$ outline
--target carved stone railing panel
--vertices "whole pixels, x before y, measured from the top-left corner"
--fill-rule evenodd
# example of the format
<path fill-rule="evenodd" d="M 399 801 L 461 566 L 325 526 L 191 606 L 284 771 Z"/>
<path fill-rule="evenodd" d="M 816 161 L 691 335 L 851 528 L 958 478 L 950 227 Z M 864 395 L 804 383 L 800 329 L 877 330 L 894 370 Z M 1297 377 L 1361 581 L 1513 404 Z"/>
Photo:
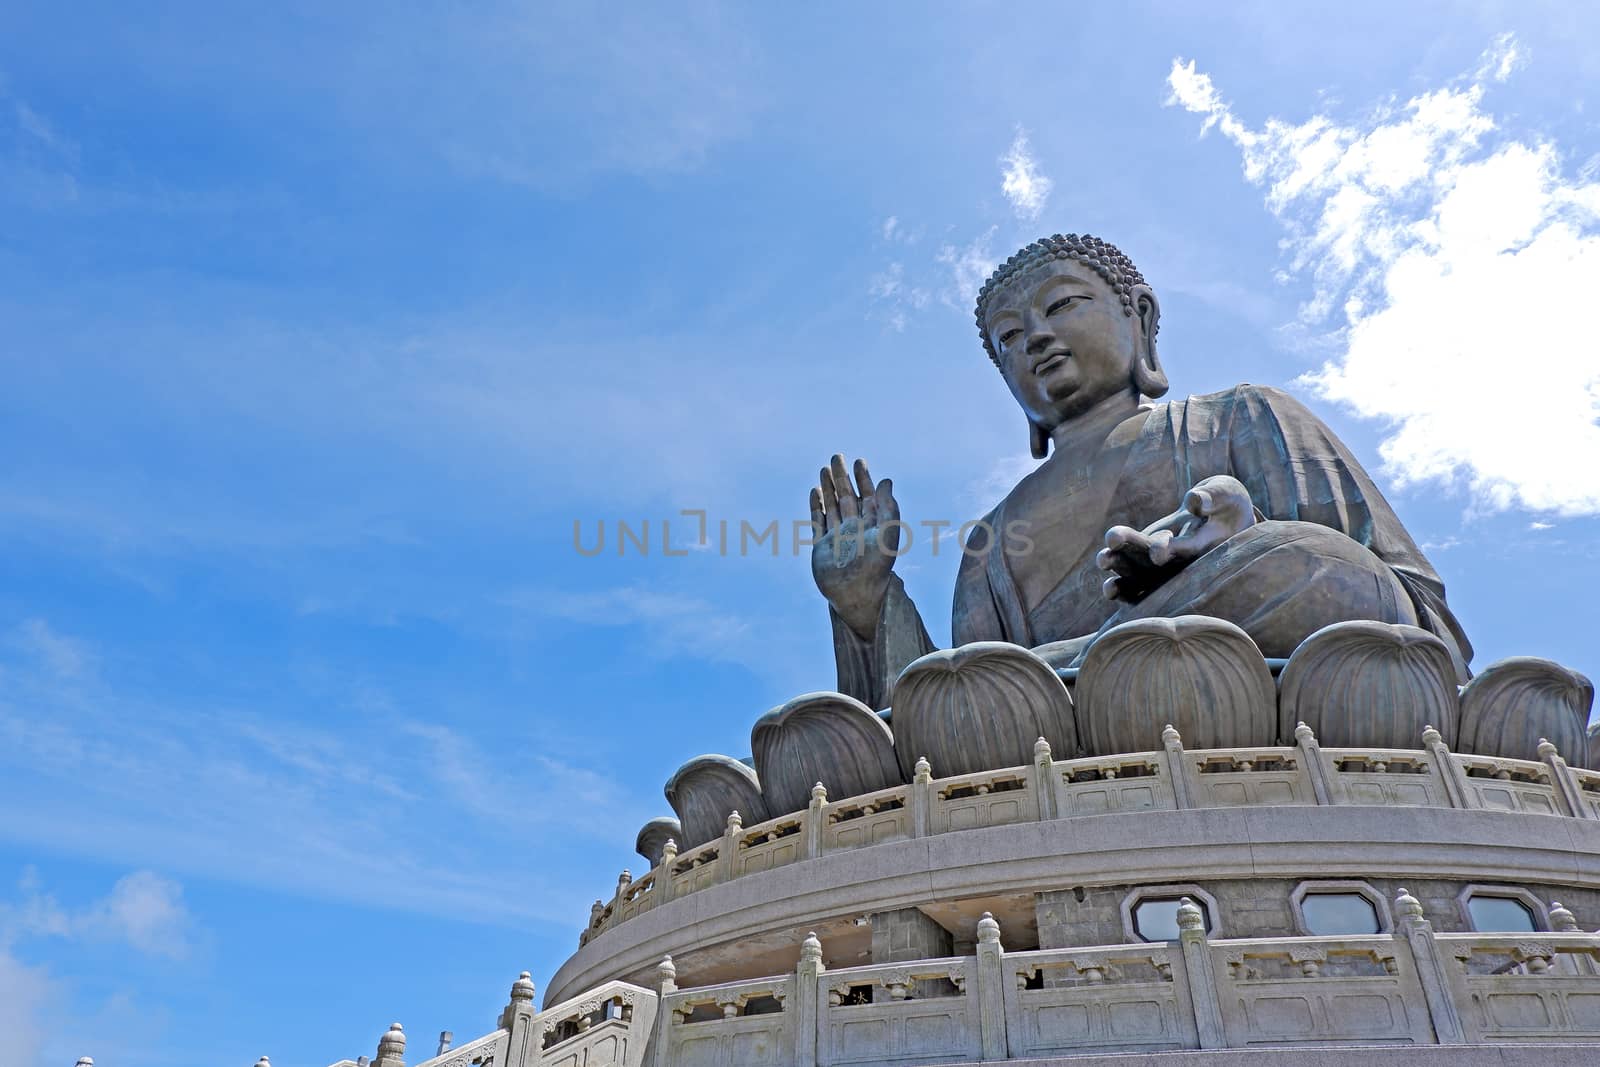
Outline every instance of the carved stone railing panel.
<path fill-rule="evenodd" d="M 1600 771 L 1587 770 L 1574 767 L 1571 771 L 1579 788 L 1581 801 L 1589 812 L 1589 817 L 1600 819 Z"/>
<path fill-rule="evenodd" d="M 1163 944 L 1007 953 L 1004 958 L 1003 975 L 1009 1044 L 1014 1059 L 1099 1051 L 1133 1052 L 1199 1048 L 1181 957 Z"/>
<path fill-rule="evenodd" d="M 909 786 L 898 786 L 848 800 L 828 803 L 824 811 L 823 826 L 823 851 L 846 850 L 911 837 Z"/>
<path fill-rule="evenodd" d="M 1551 815 L 1563 814 L 1548 768 L 1544 763 L 1496 757 L 1457 754 L 1456 760 L 1465 773 L 1466 787 L 1476 796 L 1479 806 L 1488 809 Z"/>
<path fill-rule="evenodd" d="M 1145 810 L 1172 810 L 1177 806 L 1172 784 L 1160 753 L 1151 752 L 1057 762 L 1054 766 L 1057 818 Z"/>
<path fill-rule="evenodd" d="M 1033 820 L 1037 818 L 1037 800 L 1031 789 L 1031 769 L 1025 767 L 981 772 L 944 780 L 935 784 L 930 819 L 931 831 L 936 834 L 980 827 L 1004 825 Z"/>
<path fill-rule="evenodd" d="M 1450 977 L 1469 1040 L 1479 1042 L 1571 1042 L 1600 1040 L 1600 981 L 1592 973 L 1600 963 L 1600 935 L 1545 933 L 1519 935 L 1435 934 L 1445 958 L 1454 966 Z"/>
<path fill-rule="evenodd" d="M 802 817 L 791 816 L 770 821 L 743 833 L 734 861 L 734 873 L 736 877 L 786 865 L 805 856 L 804 821 Z"/>
<path fill-rule="evenodd" d="M 1344 803 L 1387 806 L 1450 806 L 1449 791 L 1432 756 L 1428 752 L 1375 748 L 1324 748 L 1323 752 L 1329 763 L 1343 793 Z"/>
<path fill-rule="evenodd" d="M 979 1059 L 982 1055 L 981 1024 L 975 987 L 977 967 L 973 958 L 952 958 L 828 971 L 819 978 L 819 1036 L 817 1060 L 819 1067 L 901 1067 Z M 916 991 L 937 985 L 949 993 L 945 996 L 917 996 Z"/>
<path fill-rule="evenodd" d="M 665 997 L 661 1011 L 668 1012 L 665 1057 L 656 1061 L 663 1067 L 786 1067 L 795 1060 L 795 1026 L 792 1012 L 794 977 L 788 976 L 724 984 L 673 993 Z"/>
<path fill-rule="evenodd" d="M 1332 1043 L 1433 1044 L 1435 1038 L 1415 965 L 1403 940 L 1376 934 L 1370 937 L 1261 939 L 1218 941 L 1210 944 L 1228 1047 Z"/>
<path fill-rule="evenodd" d="M 1196 792 L 1196 805 L 1202 807 L 1315 804 L 1316 800 L 1310 777 L 1301 764 L 1301 757 L 1297 748 L 1274 748 L 1221 749 L 1186 753 L 1191 773 L 1190 781 Z"/>
<path fill-rule="evenodd" d="M 642 1066 L 659 1004 L 656 993 L 621 981 L 615 981 L 546 1009 L 532 1018 L 531 1039 L 519 1045 L 514 1032 L 504 1067 L 638 1067 Z"/>
<path fill-rule="evenodd" d="M 508 1030 L 500 1029 L 492 1033 L 451 1049 L 432 1059 L 423 1061 L 415 1067 L 506 1067 L 506 1045 L 509 1035 Z"/>

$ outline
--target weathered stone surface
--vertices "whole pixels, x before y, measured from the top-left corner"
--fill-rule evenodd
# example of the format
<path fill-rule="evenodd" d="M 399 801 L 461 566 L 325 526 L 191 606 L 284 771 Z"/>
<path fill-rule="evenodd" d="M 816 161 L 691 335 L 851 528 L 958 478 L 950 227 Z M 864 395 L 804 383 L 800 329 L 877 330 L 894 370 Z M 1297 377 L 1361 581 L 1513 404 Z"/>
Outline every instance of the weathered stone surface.
<path fill-rule="evenodd" d="M 1457 747 L 1460 751 L 1532 760 L 1539 760 L 1538 743 L 1547 738 L 1571 765 L 1588 766 L 1588 739 L 1584 732 L 1594 697 L 1594 684 L 1585 676 L 1549 660 L 1533 657 L 1514 657 L 1497 661 L 1472 680 L 1460 694 L 1460 734 Z"/>
<path fill-rule="evenodd" d="M 846 799 L 905 782 L 896 761 L 892 732 L 879 716 L 866 705 L 841 693 L 821 692 L 798 696 L 759 718 L 752 730 L 751 741 L 757 773 L 769 812 L 778 816 L 806 808 L 814 785 L 821 781 L 831 796 Z"/>
<path fill-rule="evenodd" d="M 1161 733 L 1168 724 L 1175 725 L 1189 748 L 1217 748 L 1272 744 L 1276 728 L 1271 674 L 1255 643 L 1237 625 L 1205 616 L 1182 616 L 1173 619 L 1155 618 L 1126 623 L 1107 631 L 1089 648 L 1076 684 L 1078 716 L 1090 754 L 1101 755 L 1161 748 Z"/>
<path fill-rule="evenodd" d="M 683 828 L 678 818 L 668 817 L 657 817 L 647 822 L 641 829 L 636 838 L 636 851 L 647 860 L 652 868 L 658 866 L 661 861 L 662 850 L 669 839 L 682 846 L 683 840 Z"/>
<path fill-rule="evenodd" d="M 1589 727 L 1587 734 L 1587 768 L 1596 770 L 1600 770 L 1600 722 Z"/>
<path fill-rule="evenodd" d="M 1459 715 L 1455 667 L 1447 645 L 1436 636 L 1416 627 L 1365 621 L 1333 624 L 1315 633 L 1293 652 L 1279 679 L 1279 736 L 1290 738 L 1298 721 L 1308 723 L 1323 747 L 1364 746 L 1415 749 L 1427 724 L 1436 727 L 1448 746 L 1457 744 Z"/>
<path fill-rule="evenodd" d="M 893 713 L 895 748 L 902 774 L 909 781 L 919 758 L 926 757 L 940 777 L 1032 763 L 1035 741 L 1043 736 L 1060 759 L 1079 750 L 1072 698 L 1052 668 L 1029 650 L 1002 642 L 981 642 L 926 655 L 911 663 L 895 682 Z"/>
<path fill-rule="evenodd" d="M 730 812 L 739 811 L 745 823 L 753 825 L 770 817 L 756 772 L 741 761 L 722 755 L 703 755 L 686 762 L 669 780 L 664 789 L 665 797 L 679 817 L 685 838 L 677 843 L 683 851 L 694 848 L 723 835 Z"/>

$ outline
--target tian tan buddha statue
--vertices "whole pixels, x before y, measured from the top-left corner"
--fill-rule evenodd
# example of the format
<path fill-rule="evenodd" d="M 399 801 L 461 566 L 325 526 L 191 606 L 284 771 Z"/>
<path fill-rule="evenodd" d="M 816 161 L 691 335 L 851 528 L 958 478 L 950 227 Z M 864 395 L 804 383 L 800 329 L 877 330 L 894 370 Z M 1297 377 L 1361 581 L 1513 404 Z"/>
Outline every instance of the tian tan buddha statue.
<path fill-rule="evenodd" d="M 1031 649 L 1056 668 L 1080 665 L 1096 636 L 1132 619 L 1201 615 L 1236 623 L 1267 657 L 1288 657 L 1304 639 L 1327 625 L 1356 619 L 1417 627 L 1441 638 L 1460 682 L 1472 653 L 1436 572 L 1349 449 L 1301 403 L 1277 389 L 1248 385 L 1165 403 L 1152 403 L 1169 389 L 1156 348 L 1160 305 L 1139 271 L 1119 249 L 1095 237 L 1059 234 L 1027 245 L 992 274 L 977 296 L 976 319 L 982 343 L 1026 417 L 1033 457 L 1043 460 L 971 532 L 957 577 L 953 609 L 953 642 L 1005 641 Z M 825 532 L 813 547 L 813 575 L 831 610 L 840 691 L 878 708 L 888 705 L 893 682 L 907 664 L 935 648 L 893 567 L 900 513 L 889 479 L 874 483 L 865 463 L 835 455 L 810 496 L 811 515 Z"/>
<path fill-rule="evenodd" d="M 965 545 L 953 597 L 953 650 L 936 649 L 893 567 L 904 524 L 889 480 L 874 482 L 865 463 L 835 455 L 811 494 L 813 573 L 831 613 L 839 691 L 803 694 L 762 715 L 752 728 L 750 761 L 710 754 L 685 762 L 665 787 L 678 818 L 654 820 L 640 833 L 639 850 L 655 865 L 667 836 L 687 848 L 830 798 L 861 797 L 902 783 L 1068 759 L 1186 747 L 1213 750 L 1301 744 L 1399 750 L 1440 743 L 1473 753 L 1543 760 L 1551 749 L 1581 760 L 1594 688 L 1586 677 L 1548 660 L 1513 656 L 1468 679 L 1472 649 L 1446 601 L 1439 577 L 1349 449 L 1298 401 L 1275 389 L 1248 385 L 1168 403 L 1155 403 L 1169 388 L 1156 348 L 1159 309 L 1155 294 L 1122 251 L 1096 238 L 1057 235 L 1026 246 L 992 275 L 977 297 L 976 320 L 983 344 L 1022 410 L 1038 465 L 975 527 Z"/>

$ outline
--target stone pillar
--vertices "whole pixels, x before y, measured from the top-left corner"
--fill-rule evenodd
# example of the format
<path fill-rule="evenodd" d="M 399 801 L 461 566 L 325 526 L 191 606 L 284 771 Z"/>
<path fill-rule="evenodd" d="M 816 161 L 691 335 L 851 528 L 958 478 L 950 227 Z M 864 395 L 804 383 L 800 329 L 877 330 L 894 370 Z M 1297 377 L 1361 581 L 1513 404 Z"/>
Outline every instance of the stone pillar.
<path fill-rule="evenodd" d="M 508 1032 L 506 1062 L 506 1067 L 522 1067 L 536 1063 L 541 1049 L 542 1035 L 533 1032 L 533 1020 L 536 1013 L 534 1002 L 536 989 L 529 972 L 523 971 L 512 985 L 508 1004 L 501 1014 L 498 1027 Z"/>
<path fill-rule="evenodd" d="M 1199 1042 L 1201 1049 L 1219 1049 L 1227 1047 L 1216 977 L 1206 935 L 1204 915 L 1188 896 L 1180 900 L 1177 916 L 1180 930 L 1180 946 Z"/>
<path fill-rule="evenodd" d="M 718 859 L 718 881 L 727 881 L 735 878 L 737 853 L 742 830 L 742 815 L 735 809 L 729 814 Z"/>
<path fill-rule="evenodd" d="M 1465 773 L 1443 741 L 1440 732 L 1429 724 L 1423 731 L 1423 744 L 1433 759 L 1452 805 L 1459 808 L 1480 808 L 1476 793 L 1467 785 Z"/>
<path fill-rule="evenodd" d="M 913 781 L 909 788 L 909 803 L 912 834 L 913 838 L 923 838 L 931 834 L 932 785 L 932 772 L 931 765 L 926 757 L 920 757 L 915 764 Z"/>
<path fill-rule="evenodd" d="M 1309 777 L 1317 804 L 1326 805 L 1341 803 L 1343 799 L 1337 775 L 1332 772 L 1310 727 L 1304 722 L 1299 722 L 1293 735 L 1301 756 L 1301 760 Z"/>
<path fill-rule="evenodd" d="M 1454 997 L 1452 976 L 1448 969 L 1452 964 L 1443 957 L 1434 938 L 1431 924 L 1425 919 L 1421 903 L 1402 886 L 1398 892 L 1394 908 L 1396 924 L 1395 936 L 1407 942 L 1415 965 L 1439 1044 L 1461 1044 L 1467 1041 L 1463 1022 Z"/>
<path fill-rule="evenodd" d="M 1055 783 L 1052 750 L 1047 740 L 1041 736 L 1036 742 L 1034 748 L 1033 774 L 1031 785 L 1036 796 L 1037 818 L 1042 821 L 1057 817 Z"/>
<path fill-rule="evenodd" d="M 793 1026 L 796 1067 L 818 1067 L 818 1041 L 821 1024 L 819 996 L 821 976 L 826 970 L 822 957 L 822 947 L 816 933 L 808 934 L 802 945 L 796 971 L 793 1001 Z"/>
<path fill-rule="evenodd" d="M 674 879 L 673 867 L 679 852 L 676 840 L 670 837 L 663 845 L 661 861 L 656 872 L 653 891 L 663 903 L 673 899 Z"/>
<path fill-rule="evenodd" d="M 1176 808 L 1181 810 L 1194 807 L 1194 791 L 1191 787 L 1188 765 L 1179 733 L 1173 725 L 1168 724 L 1162 734 L 1168 776 L 1174 794 Z"/>
<path fill-rule="evenodd" d="M 674 1025 L 675 1015 L 669 1008 L 668 997 L 677 991 L 675 964 L 670 956 L 663 956 L 657 970 L 657 991 L 660 999 L 653 1029 L 643 1061 L 646 1067 L 668 1067 L 668 1048 L 670 1040 L 670 1027 Z"/>
<path fill-rule="evenodd" d="M 916 907 L 872 914 L 869 919 L 872 932 L 871 958 L 874 964 L 905 962 L 947 957 L 953 954 L 953 936 L 939 924 Z"/>
<path fill-rule="evenodd" d="M 392 1024 L 388 1031 L 383 1035 L 378 1044 L 373 1067 L 404 1067 L 404 1055 L 406 1040 L 402 1025 L 397 1022 Z"/>
<path fill-rule="evenodd" d="M 809 804 L 805 814 L 804 830 L 806 859 L 815 859 L 823 855 L 823 844 L 826 825 L 827 792 L 823 783 L 819 781 L 813 787 Z"/>
<path fill-rule="evenodd" d="M 982 1058 L 986 1061 L 1002 1061 L 1009 1058 L 1005 1008 L 1004 955 L 999 926 L 991 913 L 985 912 L 978 924 L 976 983 L 981 1035 Z"/>
<path fill-rule="evenodd" d="M 1596 815 L 1585 801 L 1580 785 L 1554 744 L 1547 739 L 1540 738 L 1537 750 L 1539 756 L 1549 769 L 1554 789 L 1567 816 L 1583 819 L 1593 819 Z"/>

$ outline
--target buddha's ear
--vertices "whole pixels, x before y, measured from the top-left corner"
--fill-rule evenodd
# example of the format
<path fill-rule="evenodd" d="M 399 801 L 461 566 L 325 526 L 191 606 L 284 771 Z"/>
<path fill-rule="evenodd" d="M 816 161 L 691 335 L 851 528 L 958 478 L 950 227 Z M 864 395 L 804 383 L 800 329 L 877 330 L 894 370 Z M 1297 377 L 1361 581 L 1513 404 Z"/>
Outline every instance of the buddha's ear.
<path fill-rule="evenodd" d="M 1048 455 L 1051 439 L 1048 431 L 1042 426 L 1029 418 L 1030 450 L 1034 459 L 1045 459 Z"/>
<path fill-rule="evenodd" d="M 1142 284 L 1131 287 L 1130 295 L 1140 327 L 1132 374 L 1134 384 L 1142 396 L 1158 398 L 1169 390 L 1169 382 L 1163 370 L 1157 353 L 1156 338 L 1159 322 L 1159 305 L 1152 288 Z"/>

